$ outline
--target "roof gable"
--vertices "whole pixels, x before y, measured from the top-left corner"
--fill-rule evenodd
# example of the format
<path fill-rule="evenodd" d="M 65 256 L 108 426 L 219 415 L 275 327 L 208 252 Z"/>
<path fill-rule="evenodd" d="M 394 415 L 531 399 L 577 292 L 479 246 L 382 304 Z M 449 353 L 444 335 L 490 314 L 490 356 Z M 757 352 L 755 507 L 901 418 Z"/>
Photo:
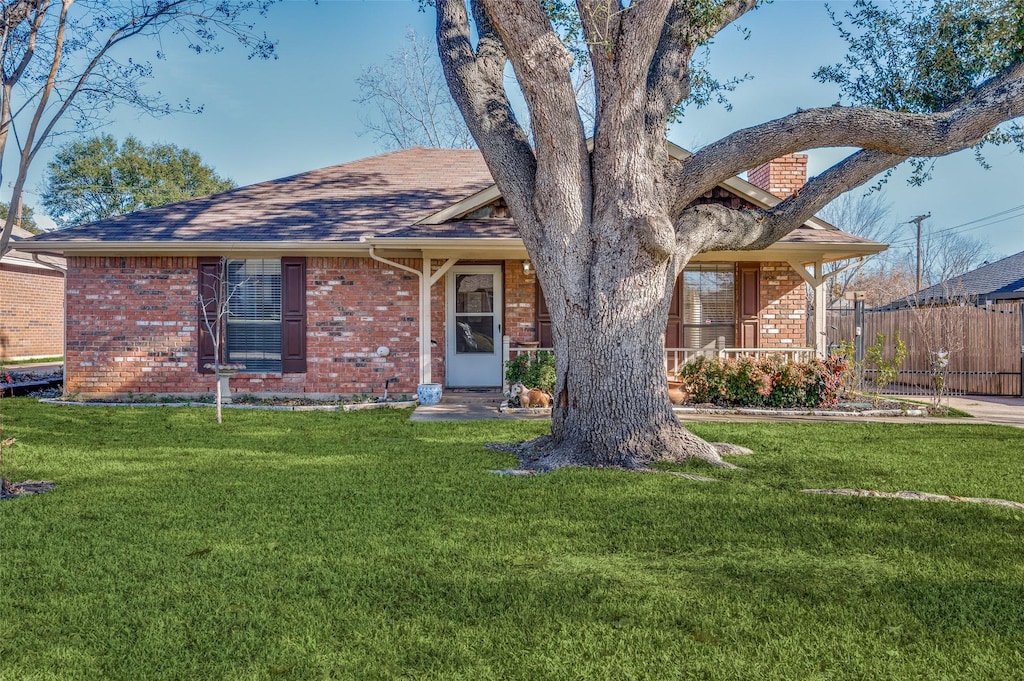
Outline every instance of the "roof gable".
<path fill-rule="evenodd" d="M 430 225 L 437 225 L 466 217 L 502 197 L 495 183 L 491 185 L 464 199 L 420 220 L 417 224 Z M 728 179 L 719 184 L 719 187 L 759 208 L 770 208 L 780 203 L 782 199 L 737 176 Z M 665 141 L 668 152 L 673 159 L 682 160 L 692 156 L 691 152 L 669 141 Z M 816 217 L 807 221 L 806 226 L 812 229 L 837 229 L 832 225 Z"/>

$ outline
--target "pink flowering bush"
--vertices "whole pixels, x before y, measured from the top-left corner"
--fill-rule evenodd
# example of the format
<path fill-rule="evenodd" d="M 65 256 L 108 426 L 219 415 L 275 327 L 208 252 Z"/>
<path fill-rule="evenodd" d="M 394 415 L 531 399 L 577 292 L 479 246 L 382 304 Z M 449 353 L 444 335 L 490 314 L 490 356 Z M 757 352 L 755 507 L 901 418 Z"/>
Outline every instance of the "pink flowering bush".
<path fill-rule="evenodd" d="M 683 366 L 677 374 L 685 389 L 696 403 L 711 403 L 723 406 L 770 407 L 776 408 L 799 407 L 829 407 L 837 404 L 842 388 L 842 380 L 847 367 L 846 361 L 838 357 L 806 362 L 790 362 L 777 354 L 761 357 L 744 357 L 724 359 L 699 357 Z"/>

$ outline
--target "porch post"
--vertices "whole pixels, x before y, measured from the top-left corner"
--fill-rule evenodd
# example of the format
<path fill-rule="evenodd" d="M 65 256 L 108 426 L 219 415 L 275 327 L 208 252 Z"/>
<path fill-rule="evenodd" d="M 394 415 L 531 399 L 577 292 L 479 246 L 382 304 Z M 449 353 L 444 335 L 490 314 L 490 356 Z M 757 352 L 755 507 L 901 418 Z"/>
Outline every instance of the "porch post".
<path fill-rule="evenodd" d="M 432 383 L 432 357 L 431 336 L 432 332 L 431 317 L 431 258 L 424 253 L 422 260 L 422 273 L 419 278 L 420 288 L 420 340 L 419 365 L 420 383 Z"/>
<path fill-rule="evenodd" d="M 813 300 L 814 310 L 813 329 L 816 353 L 819 358 L 823 359 L 827 357 L 828 349 L 826 308 L 827 304 L 826 285 L 827 279 L 824 275 L 823 261 L 819 260 L 815 262 L 815 274 L 813 288 Z"/>
<path fill-rule="evenodd" d="M 420 383 L 432 383 L 432 327 L 431 294 L 432 288 L 445 274 L 453 266 L 458 262 L 458 258 L 450 258 L 441 265 L 436 272 L 432 272 L 432 259 L 424 252 L 422 256 L 422 271 L 420 275 L 420 350 L 419 354 L 420 362 Z"/>
<path fill-rule="evenodd" d="M 820 358 L 825 358 L 827 354 L 827 337 L 825 333 L 826 321 L 826 304 L 827 300 L 825 286 L 829 278 L 838 272 L 825 275 L 822 259 L 814 262 L 814 274 L 811 274 L 803 263 L 790 259 L 789 264 L 801 277 L 806 283 L 812 287 L 813 297 L 812 301 L 814 312 L 812 319 L 812 330 L 816 355 Z"/>

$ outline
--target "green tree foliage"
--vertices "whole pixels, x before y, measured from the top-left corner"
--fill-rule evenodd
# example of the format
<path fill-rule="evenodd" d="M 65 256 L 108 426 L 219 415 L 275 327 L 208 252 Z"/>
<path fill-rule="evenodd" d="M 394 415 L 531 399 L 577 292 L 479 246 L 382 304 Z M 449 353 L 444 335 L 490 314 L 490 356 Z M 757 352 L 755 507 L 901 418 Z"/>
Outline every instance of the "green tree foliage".
<path fill-rule="evenodd" d="M 830 10 L 833 23 L 849 46 L 842 62 L 821 67 L 815 74 L 816 80 L 838 84 L 842 97 L 852 104 L 904 112 L 925 114 L 943 112 L 968 97 L 979 86 L 998 77 L 1012 65 L 1024 62 L 1024 4 L 1017 0 L 916 0 L 895 4 L 878 4 L 872 0 L 855 0 L 853 8 L 839 15 Z M 978 151 L 982 145 L 1014 143 L 1024 152 L 1024 128 L 1017 120 L 993 129 L 975 149 L 979 163 L 986 164 Z M 920 184 L 930 177 L 931 159 L 913 159 L 912 184 Z"/>
<path fill-rule="evenodd" d="M 171 144 L 155 144 L 148 146 L 130 136 L 120 144 L 109 134 L 64 145 L 49 164 L 42 199 L 43 205 L 59 226 L 70 226 L 235 188 L 233 181 L 221 177 L 194 152 Z"/>

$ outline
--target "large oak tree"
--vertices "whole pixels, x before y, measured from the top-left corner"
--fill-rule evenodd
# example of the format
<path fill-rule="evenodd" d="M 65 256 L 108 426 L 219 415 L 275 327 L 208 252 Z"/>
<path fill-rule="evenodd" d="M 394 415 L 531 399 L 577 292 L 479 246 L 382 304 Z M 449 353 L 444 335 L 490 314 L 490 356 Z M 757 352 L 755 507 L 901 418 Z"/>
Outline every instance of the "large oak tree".
<path fill-rule="evenodd" d="M 704 251 L 762 249 L 784 236 L 836 197 L 907 160 L 943 155 L 990 140 L 1014 139 L 1015 130 L 992 131 L 1024 114 L 1024 58 L 1020 3 L 1015 0 L 977 0 L 973 3 L 918 0 L 908 12 L 883 10 L 861 0 L 838 22 L 852 46 L 846 60 L 819 72 L 819 78 L 837 83 L 850 104 L 804 110 L 732 133 L 682 160 L 669 159 L 665 145 L 666 125 L 693 94 L 694 54 L 718 33 L 758 6 L 758 0 L 578 0 L 574 5 L 556 0 L 436 0 L 437 38 L 448 85 L 510 209 L 540 279 L 552 317 L 558 376 L 551 436 L 529 446 L 534 466 L 584 465 L 642 467 L 657 459 L 701 458 L 723 466 L 719 447 L 701 440 L 678 424 L 667 399 L 662 344 L 672 286 L 689 259 Z M 788 153 L 822 147 L 854 147 L 858 151 L 809 181 L 800 192 L 769 210 L 736 209 L 693 201 L 729 177 Z M 576 12 L 597 92 L 592 145 L 580 119 L 570 76 L 575 55 L 564 43 L 566 15 Z M 505 85 L 506 65 L 511 64 L 528 109 L 532 136 L 516 120 Z"/>

